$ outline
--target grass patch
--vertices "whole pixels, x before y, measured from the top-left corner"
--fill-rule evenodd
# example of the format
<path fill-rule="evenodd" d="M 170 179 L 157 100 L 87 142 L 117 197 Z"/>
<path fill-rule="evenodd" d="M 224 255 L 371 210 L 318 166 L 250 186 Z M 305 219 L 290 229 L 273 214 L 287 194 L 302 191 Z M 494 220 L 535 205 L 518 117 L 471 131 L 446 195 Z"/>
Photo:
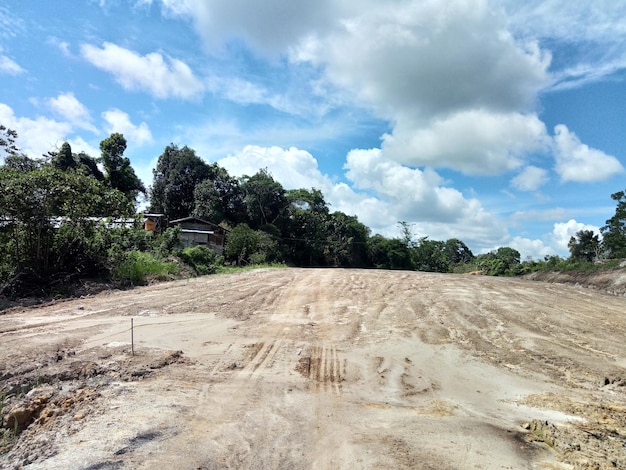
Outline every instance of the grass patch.
<path fill-rule="evenodd" d="M 133 284 L 145 283 L 147 279 L 167 280 L 169 276 L 178 273 L 179 267 L 174 263 L 165 261 L 158 258 L 150 252 L 131 251 L 126 253 L 123 260 L 113 271 L 113 279 L 120 281 L 128 281 Z"/>
<path fill-rule="evenodd" d="M 257 269 L 280 269 L 287 268 L 287 265 L 282 263 L 265 263 L 263 264 L 251 264 L 244 266 L 219 266 L 216 272 L 220 274 L 228 274 L 249 271 Z"/>
<path fill-rule="evenodd" d="M 185 248 L 179 255 L 180 259 L 189 266 L 193 267 L 197 274 L 204 275 L 215 273 L 218 267 L 223 264 L 223 257 L 219 255 L 214 251 L 208 247 L 199 245 L 199 246 Z"/>

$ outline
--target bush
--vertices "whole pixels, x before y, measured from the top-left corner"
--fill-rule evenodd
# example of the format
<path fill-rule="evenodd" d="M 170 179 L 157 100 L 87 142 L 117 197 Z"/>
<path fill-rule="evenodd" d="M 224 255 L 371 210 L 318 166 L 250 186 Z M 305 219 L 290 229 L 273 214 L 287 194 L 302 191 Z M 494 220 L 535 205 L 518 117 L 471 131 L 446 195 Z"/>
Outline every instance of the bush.
<path fill-rule="evenodd" d="M 211 274 L 215 273 L 217 266 L 223 264 L 223 258 L 211 249 L 201 245 L 190 248 L 186 248 L 179 254 L 182 261 L 195 269 L 198 274 Z"/>
<path fill-rule="evenodd" d="M 178 272 L 178 268 L 175 263 L 168 262 L 157 259 L 152 253 L 136 251 L 131 251 L 124 254 L 123 260 L 113 271 L 113 278 L 122 281 L 128 281 L 133 284 L 144 283 L 148 277 L 152 277 L 161 280 L 167 279 L 169 274 L 174 274 Z"/>
<path fill-rule="evenodd" d="M 161 256 L 165 257 L 178 252 L 183 248 L 180 239 L 181 227 L 169 227 L 161 235 L 155 238 L 153 250 Z"/>

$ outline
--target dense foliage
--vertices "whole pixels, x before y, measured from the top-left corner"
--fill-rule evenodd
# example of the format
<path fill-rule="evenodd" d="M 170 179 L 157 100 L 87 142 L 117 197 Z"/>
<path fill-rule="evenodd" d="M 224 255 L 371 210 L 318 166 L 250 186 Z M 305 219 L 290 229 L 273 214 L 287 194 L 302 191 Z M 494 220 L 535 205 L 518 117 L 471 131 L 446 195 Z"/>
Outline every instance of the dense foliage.
<path fill-rule="evenodd" d="M 434 272 L 476 272 L 497 276 L 513 276 L 542 269 L 565 270 L 604 258 L 626 257 L 626 194 L 622 191 L 610 196 L 618 203 L 615 215 L 606 221 L 600 235 L 583 229 L 569 240 L 570 259 L 550 255 L 541 261 L 521 260 L 517 250 L 506 246 L 475 256 L 464 242 L 455 238 L 444 241 L 413 237 L 410 224 L 400 221 L 401 236 L 394 239 L 374 234 L 355 217 L 338 211 L 332 212 L 318 188 L 287 190 L 264 168 L 253 175 L 235 179 L 216 163 L 208 164 L 188 146 L 168 145 L 158 159 L 151 188 L 147 191 L 125 156 L 126 140 L 122 134 L 113 134 L 100 143 L 101 156 L 95 158 L 83 153 L 74 154 L 68 142 L 42 159 L 33 159 L 18 152 L 16 132 L 0 125 L 0 156 L 5 159 L 0 171 L 0 295 L 19 295 L 19 279 L 34 278 L 43 285 L 63 277 L 96 276 L 136 283 L 149 277 L 166 278 L 181 271 L 181 265 L 187 266 L 183 274 L 211 274 L 225 264 L 239 265 L 273 263 L 312 267 L 351 267 L 416 270 Z M 222 256 L 203 246 L 184 248 L 179 241 L 180 229 L 170 228 L 156 237 L 143 229 L 141 216 L 134 214 L 139 193 L 149 193 L 150 212 L 162 213 L 169 221 L 194 216 L 228 229 L 227 242 Z"/>

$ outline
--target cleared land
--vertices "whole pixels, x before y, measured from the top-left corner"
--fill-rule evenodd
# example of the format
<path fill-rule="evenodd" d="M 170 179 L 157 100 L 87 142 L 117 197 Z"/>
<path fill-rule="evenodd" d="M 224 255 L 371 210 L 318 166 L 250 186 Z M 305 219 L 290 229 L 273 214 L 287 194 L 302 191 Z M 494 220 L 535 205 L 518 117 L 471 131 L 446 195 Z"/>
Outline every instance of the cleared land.
<path fill-rule="evenodd" d="M 304 468 L 544 469 L 626 468 L 626 299 L 582 288 L 512 279 L 386 271 L 281 269 L 207 277 L 114 292 L 33 308 L 13 309 L 0 316 L 0 386 L 9 393 L 2 411 L 6 428 L 25 428 L 0 456 L 1 468 L 127 469 Z M 135 356 L 131 355 L 131 317 L 134 323 Z"/>

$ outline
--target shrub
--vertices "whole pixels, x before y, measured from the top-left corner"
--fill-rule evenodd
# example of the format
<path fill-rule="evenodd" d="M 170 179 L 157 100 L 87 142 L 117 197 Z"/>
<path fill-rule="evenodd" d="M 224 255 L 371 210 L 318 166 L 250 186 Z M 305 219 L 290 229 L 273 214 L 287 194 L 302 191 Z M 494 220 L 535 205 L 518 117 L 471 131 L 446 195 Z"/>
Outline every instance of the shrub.
<path fill-rule="evenodd" d="M 182 261 L 195 269 L 198 274 L 211 274 L 215 273 L 217 266 L 223 264 L 222 257 L 209 248 L 200 245 L 193 247 L 186 248 L 179 254 Z"/>
<path fill-rule="evenodd" d="M 147 252 L 131 251 L 124 254 L 123 260 L 113 271 L 113 278 L 117 280 L 128 281 L 133 284 L 142 283 L 146 281 L 148 277 L 152 277 L 161 280 L 167 279 L 169 274 L 174 274 L 178 272 L 178 267 L 173 263 L 160 260 L 151 253 Z"/>

